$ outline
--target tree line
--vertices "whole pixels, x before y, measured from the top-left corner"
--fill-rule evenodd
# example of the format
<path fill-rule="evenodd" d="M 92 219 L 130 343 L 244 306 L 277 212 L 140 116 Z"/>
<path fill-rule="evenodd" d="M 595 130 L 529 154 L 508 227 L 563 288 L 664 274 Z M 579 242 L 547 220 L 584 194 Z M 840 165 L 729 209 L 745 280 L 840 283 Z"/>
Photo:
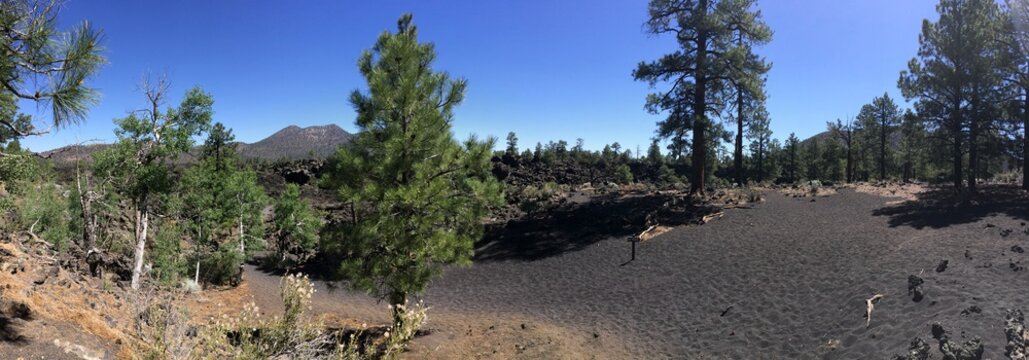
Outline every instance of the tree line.
<path fill-rule="evenodd" d="M 791 134 L 782 144 L 770 137 L 763 85 L 771 64 L 753 52 L 756 47 L 770 42 L 772 32 L 763 21 L 754 0 L 651 0 L 646 28 L 652 34 L 675 37 L 680 49 L 659 59 L 640 63 L 632 75 L 638 80 L 667 87 L 646 97 L 646 110 L 667 116 L 657 124 L 655 140 L 666 142 L 668 157 L 689 167 L 692 193 L 700 193 L 717 176 L 741 185 L 750 181 L 816 179 L 852 181 L 878 179 L 949 179 L 956 189 L 975 191 L 977 183 L 1002 172 L 1022 169 L 1022 186 L 1029 189 L 1025 163 L 1029 148 L 1025 130 L 1029 125 L 1029 12 L 1024 1 L 1008 1 L 1003 5 L 991 0 L 941 0 L 937 7 L 938 21 L 924 20 L 917 54 L 901 73 L 897 84 L 905 99 L 914 103 L 913 109 L 903 109 L 886 93 L 861 107 L 857 117 L 827 123 L 828 136 L 817 136 L 802 143 Z M 743 152 L 743 137 L 750 139 L 750 155 Z M 732 143 L 732 155 L 728 155 L 723 143 Z"/>

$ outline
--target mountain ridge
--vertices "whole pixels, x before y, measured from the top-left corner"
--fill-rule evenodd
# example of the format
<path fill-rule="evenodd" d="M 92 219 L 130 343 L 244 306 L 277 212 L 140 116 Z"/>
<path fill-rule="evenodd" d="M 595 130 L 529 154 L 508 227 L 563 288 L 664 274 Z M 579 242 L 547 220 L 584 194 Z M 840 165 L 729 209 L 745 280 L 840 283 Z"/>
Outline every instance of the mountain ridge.
<path fill-rule="evenodd" d="M 273 161 L 279 160 L 322 159 L 331 156 L 339 146 L 347 143 L 355 136 L 335 124 L 327 124 L 304 127 L 290 125 L 277 131 L 265 138 L 252 143 L 237 142 L 237 148 L 240 158 Z M 79 160 L 89 160 L 93 153 L 107 148 L 113 145 L 108 143 L 95 143 L 68 145 L 39 153 L 41 156 L 51 158 L 58 163 L 73 163 Z M 192 154 L 186 154 L 186 158 L 192 158 Z"/>

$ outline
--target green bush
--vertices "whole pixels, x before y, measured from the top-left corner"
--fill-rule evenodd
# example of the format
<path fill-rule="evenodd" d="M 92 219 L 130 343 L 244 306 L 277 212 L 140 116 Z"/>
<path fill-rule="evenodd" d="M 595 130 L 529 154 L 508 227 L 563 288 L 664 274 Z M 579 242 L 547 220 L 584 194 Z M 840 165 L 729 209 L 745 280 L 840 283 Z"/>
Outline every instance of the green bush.
<path fill-rule="evenodd" d="M 519 207 L 520 209 L 530 215 L 547 210 L 557 205 L 558 201 L 563 197 L 563 190 L 561 186 L 553 182 L 548 182 L 538 187 L 532 185 L 528 185 L 521 190 L 519 198 L 520 198 Z"/>
<path fill-rule="evenodd" d="M 316 253 L 319 240 L 319 232 L 322 226 L 321 216 L 306 203 L 300 196 L 300 188 L 295 184 L 288 184 L 285 191 L 275 202 L 273 219 L 275 235 L 277 239 L 277 249 L 282 263 L 288 260 L 302 263 L 312 258 Z"/>
<path fill-rule="evenodd" d="M 200 266 L 200 280 L 207 283 L 219 285 L 237 285 L 240 277 L 241 265 L 244 260 L 243 256 L 235 246 L 221 246 L 217 251 L 204 254 L 199 258 Z"/>
<path fill-rule="evenodd" d="M 69 201 L 78 199 L 72 199 L 61 191 L 55 184 L 47 183 L 35 187 L 32 191 L 27 191 L 16 207 L 17 217 L 21 230 L 29 231 L 37 236 L 42 240 L 51 244 L 59 251 L 66 250 L 73 234 L 78 235 L 73 227 L 77 223 L 69 205 Z"/>
<path fill-rule="evenodd" d="M 151 251 L 151 260 L 153 264 L 153 277 L 162 284 L 166 285 L 177 284 L 183 274 L 188 272 L 188 265 L 185 258 L 182 256 L 181 241 L 183 234 L 180 226 L 170 223 L 166 223 L 158 227 L 153 242 L 153 248 Z"/>
<path fill-rule="evenodd" d="M 634 177 L 631 170 L 628 165 L 624 164 L 620 164 L 615 168 L 614 177 L 615 181 L 619 184 L 628 184 L 634 181 Z"/>

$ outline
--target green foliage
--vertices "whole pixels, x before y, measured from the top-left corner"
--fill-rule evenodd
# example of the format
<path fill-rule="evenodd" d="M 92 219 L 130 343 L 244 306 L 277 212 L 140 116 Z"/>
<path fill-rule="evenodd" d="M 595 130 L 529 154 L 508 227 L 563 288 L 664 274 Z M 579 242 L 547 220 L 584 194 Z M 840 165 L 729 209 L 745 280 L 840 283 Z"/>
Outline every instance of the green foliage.
<path fill-rule="evenodd" d="M 801 155 L 800 152 L 800 141 L 792 132 L 787 139 L 784 148 L 784 159 L 785 157 L 784 175 L 786 182 L 793 183 L 799 180 Z"/>
<path fill-rule="evenodd" d="M 565 193 L 559 184 L 552 182 L 546 182 L 540 186 L 528 185 L 522 188 L 518 196 L 519 201 L 518 205 L 521 210 L 531 216 L 547 210 L 557 205 L 559 200 L 563 197 Z"/>
<path fill-rule="evenodd" d="M 146 201 L 145 197 L 151 193 L 162 193 L 171 191 L 173 184 L 169 176 L 169 161 L 190 150 L 193 144 L 193 137 L 201 134 L 208 129 L 212 112 L 213 98 L 199 88 L 193 88 L 187 92 L 185 98 L 178 108 L 171 108 L 164 112 L 149 110 L 146 118 L 134 113 L 124 118 L 116 120 L 118 142 L 98 157 L 95 166 L 95 174 L 113 179 L 117 190 L 139 201 Z M 158 96 L 149 96 L 156 108 L 162 101 L 163 93 Z M 155 89 L 159 92 L 165 89 Z"/>
<path fill-rule="evenodd" d="M 298 263 L 302 263 L 312 258 L 317 252 L 320 231 L 322 226 L 322 218 L 310 205 L 300 198 L 300 188 L 295 184 L 288 184 L 285 190 L 275 202 L 274 207 L 274 216 L 273 220 L 275 237 L 277 238 L 277 250 L 283 262 L 289 257 Z"/>
<path fill-rule="evenodd" d="M 27 191 L 17 206 L 17 213 L 21 230 L 29 231 L 37 235 L 43 240 L 54 245 L 57 250 L 62 251 L 67 248 L 72 238 L 73 234 L 77 235 L 73 226 L 73 220 L 74 216 L 68 202 L 76 200 L 69 197 L 56 185 L 52 183 L 43 183 L 45 184 L 34 185 L 32 191 Z"/>
<path fill-rule="evenodd" d="M 747 138 L 751 141 L 751 155 L 755 160 L 755 181 L 761 182 L 767 179 L 768 174 L 775 174 L 769 171 L 769 143 L 771 139 L 772 132 L 770 128 L 770 118 L 766 108 L 761 106 L 755 109 L 749 123 L 746 133 Z"/>
<path fill-rule="evenodd" d="M 506 153 L 510 155 L 518 155 L 518 144 L 517 146 L 518 138 L 514 132 L 509 132 L 506 138 L 507 144 Z"/>
<path fill-rule="evenodd" d="M 237 151 L 238 143 L 234 142 L 235 138 L 231 129 L 228 129 L 221 123 L 217 121 L 211 129 L 207 138 L 200 149 L 200 159 L 209 159 L 214 162 L 215 169 L 219 171 L 225 171 L 238 160 L 238 155 Z"/>
<path fill-rule="evenodd" d="M 360 131 L 351 146 L 339 149 L 332 167 L 328 169 L 325 185 L 338 190 L 342 200 L 354 204 L 356 221 L 342 224 L 329 233 L 328 247 L 341 258 L 340 272 L 354 288 L 364 290 L 393 304 L 404 304 L 408 295 L 422 291 L 430 279 L 441 271 L 444 264 L 470 264 L 474 244 L 483 234 L 482 220 L 491 206 L 499 206 L 503 198 L 501 185 L 491 173 L 492 165 L 490 161 L 494 140 L 479 141 L 473 137 L 461 144 L 451 134 L 454 107 L 462 101 L 466 84 L 463 79 L 453 80 L 447 73 L 430 70 L 435 56 L 434 45 L 418 43 L 416 27 L 412 24 L 410 15 L 404 15 L 398 22 L 398 32 L 383 32 L 372 49 L 361 56 L 357 64 L 368 85 L 368 94 L 355 90 L 351 97 Z"/>
<path fill-rule="evenodd" d="M 161 283 L 165 285 L 175 285 L 180 280 L 181 276 L 188 273 L 189 265 L 182 252 L 182 248 L 183 232 L 180 225 L 173 223 L 165 223 L 157 227 L 152 247 L 151 260 L 153 264 L 153 277 Z"/>
<path fill-rule="evenodd" d="M 6 29 L 0 35 L 0 43 L 5 44 L 5 55 L 0 58 L 0 71 L 2 75 L 4 100 L 16 98 L 34 101 L 49 108 L 54 126 L 61 127 L 84 118 L 90 105 L 96 104 L 99 98 L 97 91 L 85 86 L 86 80 L 92 77 L 106 60 L 100 55 L 102 34 L 85 21 L 70 31 L 58 31 L 58 13 L 62 7 L 57 0 L 34 1 L 30 0 L 13 0 L 0 3 L 0 28 Z M 12 122 L 10 117 L 4 116 L 0 119 L 0 124 L 10 130 L 6 135 L 24 136 L 39 133 L 29 123 L 20 121 Z M 0 135 L 0 143 L 10 139 Z"/>
<path fill-rule="evenodd" d="M 634 178 L 631 170 L 627 164 L 622 163 L 618 165 L 614 168 L 614 177 L 617 183 L 622 184 L 628 184 L 633 182 Z"/>
<path fill-rule="evenodd" d="M 204 280 L 216 284 L 225 284 L 235 280 L 241 264 L 252 252 L 264 247 L 265 226 L 260 212 L 269 201 L 263 189 L 257 182 L 256 172 L 248 168 L 237 167 L 237 154 L 231 144 L 231 131 L 217 124 L 202 148 L 198 163 L 186 170 L 179 181 L 179 193 L 186 206 L 181 209 L 180 215 L 184 220 L 188 232 L 195 242 L 194 257 L 201 259 L 201 273 Z"/>
<path fill-rule="evenodd" d="M 753 54 L 752 47 L 766 43 L 771 40 L 771 30 L 763 21 L 752 0 L 702 0 L 695 2 L 684 2 L 673 0 L 650 0 L 648 8 L 650 17 L 646 24 L 647 31 L 653 34 L 674 34 L 679 47 L 677 51 L 650 62 L 641 62 L 633 73 L 634 79 L 647 82 L 652 88 L 660 83 L 671 83 L 670 89 L 648 94 L 646 102 L 647 111 L 656 114 L 667 114 L 666 118 L 658 123 L 658 138 L 671 140 L 671 152 L 676 159 L 680 158 L 687 144 L 691 145 L 692 165 L 691 192 L 703 192 L 710 173 L 707 171 L 714 161 L 708 155 L 714 155 L 716 133 L 721 127 L 712 120 L 722 109 L 709 105 L 730 96 L 729 88 L 735 87 L 738 94 L 746 93 L 755 99 L 760 98 L 763 74 L 768 69 L 764 61 Z M 691 130 L 691 139 L 686 139 L 686 133 Z M 742 112 L 743 106 L 736 104 Z"/>
<path fill-rule="evenodd" d="M 926 120 L 930 131 L 939 130 L 938 136 L 946 138 L 951 162 L 951 179 L 958 190 L 963 189 L 964 160 L 967 153 L 968 187 L 974 191 L 979 170 L 978 155 L 984 136 L 996 123 L 999 100 L 1005 97 L 1001 79 L 1010 68 L 1004 61 L 1012 59 L 1002 56 L 1004 41 L 1000 41 L 1004 18 L 997 2 L 986 0 L 941 0 L 936 7 L 939 17 L 936 22 L 924 21 L 919 39 L 919 49 L 915 58 L 909 61 L 907 69 L 901 73 L 898 85 L 906 99 L 915 101 L 915 110 Z"/>
<path fill-rule="evenodd" d="M 205 132 L 210 126 L 214 101 L 211 95 L 196 87 L 189 90 L 178 108 L 170 108 L 164 111 L 159 110 L 164 105 L 168 83 L 162 78 L 157 84 L 151 84 L 147 79 L 142 86 L 148 102 L 146 110 L 130 113 L 127 117 L 116 120 L 118 142 L 95 159 L 94 174 L 97 178 L 110 179 L 113 189 L 130 199 L 135 215 L 135 249 L 131 286 L 134 290 L 139 288 L 149 229 L 149 219 L 153 211 L 164 205 L 160 200 L 173 189 L 175 184 L 170 174 L 170 161 L 191 149 L 194 143 L 193 138 Z"/>
<path fill-rule="evenodd" d="M 239 251 L 238 244 L 222 243 L 217 249 L 205 249 L 204 252 L 196 254 L 198 258 L 200 266 L 200 281 L 215 284 L 219 284 L 238 285 L 241 267 L 245 257 Z M 194 260 L 191 265 L 194 265 L 196 260 Z"/>

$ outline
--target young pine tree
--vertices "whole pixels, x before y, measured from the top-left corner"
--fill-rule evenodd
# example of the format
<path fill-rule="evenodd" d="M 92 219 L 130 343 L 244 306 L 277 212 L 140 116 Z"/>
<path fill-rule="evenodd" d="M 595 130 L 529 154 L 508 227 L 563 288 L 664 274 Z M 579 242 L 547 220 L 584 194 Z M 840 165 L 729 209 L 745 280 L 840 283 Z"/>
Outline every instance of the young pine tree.
<path fill-rule="evenodd" d="M 196 243 L 195 261 L 205 280 L 217 284 L 230 283 L 237 280 L 243 260 L 255 249 L 262 247 L 265 231 L 260 210 L 269 202 L 263 189 L 257 182 L 256 172 L 248 168 L 240 168 L 231 130 L 227 129 L 220 123 L 216 123 L 201 149 L 198 163 L 186 170 L 179 183 L 179 193 L 186 206 L 182 208 L 181 215 L 186 221 L 189 233 Z"/>
<path fill-rule="evenodd" d="M 302 263 L 310 259 L 316 254 L 322 222 L 321 216 L 306 203 L 300 196 L 300 188 L 295 184 L 288 184 L 285 190 L 276 201 L 274 205 L 274 234 L 277 241 L 277 249 L 281 262 L 285 263 L 290 257 L 297 263 Z"/>
<path fill-rule="evenodd" d="M 358 66 L 368 85 L 368 94 L 355 90 L 351 97 L 360 131 L 352 144 L 339 150 L 333 167 L 328 170 L 324 184 L 339 191 L 343 200 L 353 204 L 355 221 L 342 224 L 328 234 L 327 246 L 342 259 L 339 270 L 352 286 L 392 303 L 395 326 L 403 322 L 403 305 L 411 294 L 423 291 L 431 278 L 438 274 L 445 263 L 470 264 L 474 244 L 483 234 L 482 220 L 490 206 L 499 205 L 503 198 L 501 185 L 491 174 L 490 158 L 495 139 L 479 141 L 473 137 L 461 144 L 451 134 L 454 109 L 463 99 L 466 82 L 462 79 L 453 80 L 447 73 L 432 71 L 431 65 L 436 56 L 433 44 L 418 43 L 417 32 L 409 14 L 399 18 L 397 33 L 384 32 L 371 50 L 360 56 Z"/>

